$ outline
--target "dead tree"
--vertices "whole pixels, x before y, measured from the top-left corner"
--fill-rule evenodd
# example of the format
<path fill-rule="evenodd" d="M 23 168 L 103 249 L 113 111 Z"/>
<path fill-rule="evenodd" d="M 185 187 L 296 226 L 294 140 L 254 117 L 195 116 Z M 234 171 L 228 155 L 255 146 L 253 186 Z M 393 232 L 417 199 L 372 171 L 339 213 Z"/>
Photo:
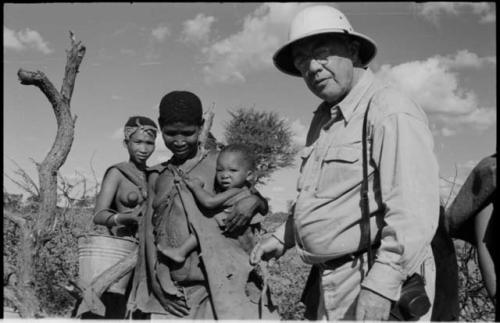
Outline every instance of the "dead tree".
<path fill-rule="evenodd" d="M 26 271 L 20 275 L 21 279 L 21 287 L 28 289 L 33 293 L 33 281 L 34 277 L 33 268 L 34 259 L 40 247 L 50 238 L 52 225 L 56 217 L 57 195 L 57 175 L 58 171 L 65 161 L 70 151 L 74 137 L 74 127 L 76 120 L 76 116 L 72 116 L 70 107 L 76 76 L 86 50 L 80 41 L 76 42 L 73 32 L 70 31 L 71 47 L 67 52 L 67 59 L 62 86 L 59 92 L 44 73 L 40 71 L 35 72 L 19 69 L 17 75 L 22 85 L 33 85 L 39 88 L 51 103 L 57 122 L 57 132 L 55 140 L 49 152 L 41 163 L 36 163 L 39 176 L 40 200 L 40 207 L 32 225 L 29 229 L 31 233 L 23 243 L 27 245 L 26 250 L 31 254 L 22 256 L 23 262 L 21 270 Z M 25 226 L 29 224 L 18 222 L 20 226 Z M 27 228 L 21 227 L 21 231 L 25 232 Z"/>
<path fill-rule="evenodd" d="M 40 193 L 41 202 L 39 216 L 35 225 L 35 236 L 37 240 L 43 237 L 45 229 L 50 227 L 50 223 L 55 214 L 57 199 L 57 172 L 64 163 L 68 155 L 72 145 L 74 137 L 74 127 L 76 120 L 76 116 L 72 116 L 70 106 L 75 81 L 78 70 L 85 53 L 85 46 L 81 45 L 81 41 L 76 42 L 73 34 L 70 30 L 71 48 L 67 51 L 67 61 L 65 69 L 65 73 L 62 86 L 59 92 L 42 71 L 33 72 L 20 69 L 17 74 L 22 85 L 33 85 L 39 88 L 45 95 L 51 104 L 57 121 L 57 132 L 55 140 L 50 150 L 43 161 L 37 165 L 39 175 Z"/>

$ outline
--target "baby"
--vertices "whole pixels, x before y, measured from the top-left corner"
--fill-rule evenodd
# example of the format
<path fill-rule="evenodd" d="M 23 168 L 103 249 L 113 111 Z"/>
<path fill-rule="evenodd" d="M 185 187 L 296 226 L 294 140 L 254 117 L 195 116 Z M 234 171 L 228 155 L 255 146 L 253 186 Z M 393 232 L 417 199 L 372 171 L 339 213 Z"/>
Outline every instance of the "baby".
<path fill-rule="evenodd" d="M 253 170 L 255 166 L 255 161 L 250 151 L 246 146 L 239 144 L 233 144 L 225 147 L 220 153 L 217 160 L 216 171 L 216 194 L 206 190 L 203 187 L 204 183 L 197 178 L 185 178 L 185 182 L 196 198 L 201 205 L 208 209 L 225 208 L 223 212 L 217 213 L 214 217 L 221 229 L 225 229 L 225 222 L 227 214 L 231 212 L 231 200 L 236 196 L 247 196 L 251 194 L 250 189 L 251 185 L 250 182 L 253 178 Z M 167 248 L 158 246 L 159 251 L 164 255 L 176 262 L 181 263 L 185 261 L 187 255 L 197 247 L 198 243 L 195 235 L 191 233 L 188 239 L 180 246 L 176 248 Z"/>

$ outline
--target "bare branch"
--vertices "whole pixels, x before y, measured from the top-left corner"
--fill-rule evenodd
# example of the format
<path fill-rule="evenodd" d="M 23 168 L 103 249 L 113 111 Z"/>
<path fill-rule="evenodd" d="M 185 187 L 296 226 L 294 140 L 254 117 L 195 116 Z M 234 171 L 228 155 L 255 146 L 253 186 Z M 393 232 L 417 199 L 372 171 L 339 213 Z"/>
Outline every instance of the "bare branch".
<path fill-rule="evenodd" d="M 211 107 L 207 109 L 207 110 L 204 114 L 203 119 L 204 117 L 204 123 L 199 137 L 199 141 L 202 147 L 204 147 L 208 138 L 209 133 L 213 123 L 214 115 L 213 108 L 214 110 L 215 103 L 213 103 Z"/>
<path fill-rule="evenodd" d="M 458 174 L 458 168 L 456 162 L 455 165 L 455 173 L 451 189 L 450 190 L 448 197 L 445 203 L 445 208 L 446 208 L 451 198 L 453 191 L 455 187 L 456 181 Z"/>
<path fill-rule="evenodd" d="M 24 218 L 18 215 L 17 215 L 10 211 L 4 209 L 3 215 L 4 213 L 4 218 L 9 220 L 11 221 L 20 227 L 21 229 L 25 227 L 26 221 Z"/>
<path fill-rule="evenodd" d="M 82 192 L 83 191 L 81 196 L 81 200 L 85 200 L 87 197 L 87 179 L 84 175 L 77 171 L 75 171 L 76 174 L 81 176 L 82 178 L 81 182 L 79 182 L 83 184 Z"/>
<path fill-rule="evenodd" d="M 31 177 L 16 161 L 9 157 L 6 157 L 18 168 L 13 173 L 17 175 L 22 179 L 23 183 L 18 182 L 13 179 L 8 175 L 4 173 L 5 176 L 10 180 L 32 196 L 35 197 L 39 197 L 40 193 L 39 189 L 37 185 Z"/>
<path fill-rule="evenodd" d="M 78 70 L 86 50 L 85 46 L 81 45 L 81 42 L 76 43 L 74 33 L 70 30 L 71 47 L 67 54 L 67 61 L 65 71 L 65 75 L 63 80 L 63 84 L 61 90 L 61 94 L 66 103 L 69 104 L 71 100 L 75 81 Z"/>
<path fill-rule="evenodd" d="M 22 85 L 33 85 L 38 87 L 45 95 L 51 104 L 55 107 L 59 108 L 59 103 L 62 98 L 60 94 L 49 79 L 48 79 L 44 73 L 40 71 L 34 72 L 25 70 L 21 68 L 19 69 L 17 74 Z"/>
<path fill-rule="evenodd" d="M 69 30 L 71 43 L 72 47 L 75 43 L 76 41 L 74 34 L 72 30 Z"/>
<path fill-rule="evenodd" d="M 95 156 L 95 150 L 92 154 L 90 161 L 90 167 L 95 183 L 95 194 L 98 194 L 99 190 L 99 188 L 100 184 L 96 174 L 95 168 L 93 166 L 93 159 Z"/>
<path fill-rule="evenodd" d="M 5 177 L 6 177 L 20 188 L 24 191 L 31 195 L 32 196 L 36 196 L 36 192 L 33 191 L 23 184 L 15 180 L 5 173 L 3 173 Z"/>

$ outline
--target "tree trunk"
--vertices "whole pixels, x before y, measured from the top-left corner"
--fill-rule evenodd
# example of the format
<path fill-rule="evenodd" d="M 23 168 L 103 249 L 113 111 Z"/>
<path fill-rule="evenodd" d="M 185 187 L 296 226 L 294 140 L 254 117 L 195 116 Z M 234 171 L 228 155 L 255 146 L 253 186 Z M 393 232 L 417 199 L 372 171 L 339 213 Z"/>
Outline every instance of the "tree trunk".
<path fill-rule="evenodd" d="M 24 264 L 25 268 L 31 269 L 31 273 L 23 278 L 28 280 L 22 282 L 22 286 L 32 286 L 34 277 L 33 259 L 42 245 L 51 237 L 51 226 L 56 216 L 57 196 L 57 172 L 64 163 L 69 153 L 73 142 L 76 117 L 71 115 L 70 106 L 76 75 L 86 50 L 80 41 L 76 42 L 73 34 L 70 30 L 71 48 L 67 51 L 67 59 L 61 91 L 57 91 L 51 81 L 40 71 L 33 72 L 19 69 L 17 74 L 22 85 L 33 85 L 39 88 L 45 95 L 51 104 L 57 121 L 57 132 L 55 140 L 50 150 L 43 161 L 37 165 L 39 175 L 40 195 L 40 207 L 39 212 L 35 219 L 32 232 L 25 242 L 30 246 L 31 254 L 31 260 Z"/>

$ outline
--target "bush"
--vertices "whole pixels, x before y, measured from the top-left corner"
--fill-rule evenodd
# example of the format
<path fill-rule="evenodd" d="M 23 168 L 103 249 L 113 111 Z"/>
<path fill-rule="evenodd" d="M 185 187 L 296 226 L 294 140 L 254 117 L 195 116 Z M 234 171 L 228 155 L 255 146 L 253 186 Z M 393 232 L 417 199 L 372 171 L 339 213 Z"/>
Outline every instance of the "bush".
<path fill-rule="evenodd" d="M 61 286 L 68 285 L 69 281 L 78 281 L 78 261 L 77 238 L 81 234 L 94 232 L 101 233 L 106 232 L 106 228 L 94 225 L 92 220 L 93 216 L 92 210 L 80 208 L 66 210 L 58 209 L 52 236 L 41 248 L 34 258 L 35 275 L 34 279 L 36 295 L 44 312 L 50 316 L 68 317 L 75 306 L 75 299 Z M 15 224 L 4 218 L 4 263 L 12 265 L 14 270 L 21 265 L 20 240 L 20 231 Z M 29 222 L 33 220 L 34 213 L 29 212 L 32 206 L 19 208 L 25 212 L 23 218 Z"/>
<path fill-rule="evenodd" d="M 460 308 L 459 319 L 463 321 L 494 321 L 495 317 L 495 309 L 493 303 L 489 297 L 483 282 L 481 274 L 478 267 L 477 250 L 472 245 L 461 240 L 455 240 L 455 246 L 457 255 L 459 270 L 459 300 Z"/>
<path fill-rule="evenodd" d="M 36 278 L 36 293 L 43 309 L 50 316 L 68 317 L 75 306 L 75 300 L 61 285 L 67 285 L 68 281 L 78 281 L 78 263 L 77 236 L 87 233 L 106 233 L 106 228 L 94 225 L 92 219 L 92 210 L 80 208 L 66 210 L 58 209 L 60 213 L 54 226 L 54 234 L 35 258 Z M 300 259 L 295 249 L 291 249 L 277 261 L 271 260 L 268 266 L 270 277 L 269 282 L 281 319 L 288 320 L 304 320 L 304 306 L 300 300 L 311 265 L 304 264 Z M 460 320 L 467 321 L 494 321 L 494 307 L 485 290 L 477 264 L 477 255 L 473 246 L 458 240 L 455 243 L 459 267 Z M 10 264 L 16 268 L 20 265 L 19 256 L 19 231 L 15 225 L 4 218 L 4 263 Z M 287 213 L 273 213 L 266 216 L 263 225 L 265 231 L 272 232 L 275 228 L 286 220 Z M 25 213 L 24 218 L 28 220 L 32 219 L 33 213 Z M 271 233 L 264 233 L 262 238 L 266 237 Z"/>
<path fill-rule="evenodd" d="M 300 300 L 309 272 L 311 266 L 302 262 L 297 253 L 295 247 L 286 252 L 284 256 L 277 260 L 270 260 L 268 266 L 268 270 L 270 275 L 269 284 L 273 296 L 273 300 L 278 307 L 278 312 L 282 320 L 304 320 L 304 315 L 305 307 Z M 286 213 L 279 212 L 266 215 L 262 228 L 269 233 L 263 235 L 262 238 L 266 238 L 278 226 L 285 221 L 287 217 Z"/>
<path fill-rule="evenodd" d="M 253 109 L 240 109 L 235 112 L 230 112 L 232 118 L 229 123 L 225 125 L 225 139 L 228 145 L 238 143 L 247 145 L 255 155 L 255 160 L 258 171 L 256 174 L 257 183 L 263 183 L 275 170 L 293 165 L 293 160 L 298 150 L 292 139 L 292 133 L 287 122 L 283 119 L 280 119 L 276 113 L 270 112 L 260 112 Z"/>
<path fill-rule="evenodd" d="M 62 213 L 58 216 L 53 230 L 54 234 L 50 240 L 43 246 L 35 260 L 36 276 L 36 292 L 43 308 L 50 315 L 68 317 L 75 306 L 75 299 L 61 286 L 68 285 L 69 281 L 78 281 L 78 250 L 77 239 L 80 235 L 93 232 L 100 233 L 105 233 L 107 229 L 101 226 L 96 226 L 93 222 L 93 213 L 91 209 L 76 208 L 67 210 L 58 210 Z"/>

